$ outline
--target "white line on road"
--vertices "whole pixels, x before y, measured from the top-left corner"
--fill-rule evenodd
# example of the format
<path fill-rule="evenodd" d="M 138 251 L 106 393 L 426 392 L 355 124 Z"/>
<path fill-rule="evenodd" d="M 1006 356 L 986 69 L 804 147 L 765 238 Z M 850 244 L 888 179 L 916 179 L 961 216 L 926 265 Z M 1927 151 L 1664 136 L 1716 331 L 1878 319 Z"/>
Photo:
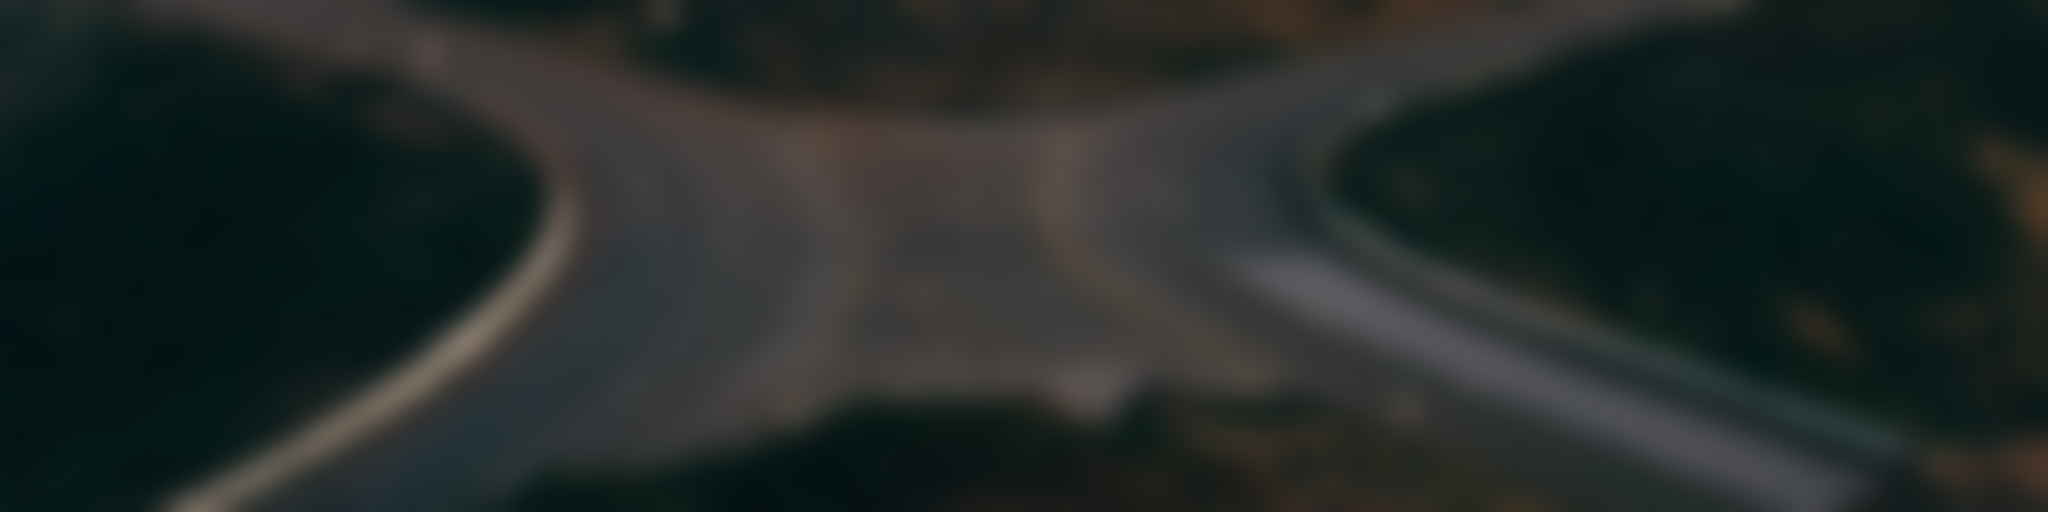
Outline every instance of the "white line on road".
<path fill-rule="evenodd" d="M 547 123 L 527 122 L 516 114 L 478 109 L 476 113 L 495 120 L 522 148 L 526 148 L 541 173 L 545 198 L 538 233 L 518 257 L 514 269 L 484 295 L 484 299 L 423 345 L 423 350 L 374 381 L 356 396 L 319 415 L 299 429 L 196 485 L 176 493 L 164 505 L 172 512 L 211 512 L 241 510 L 293 479 L 319 467 L 421 407 L 451 383 L 475 369 L 521 327 L 526 319 L 555 291 L 574 262 L 580 259 L 586 207 L 576 180 L 576 164 L 552 141 L 567 140 L 536 131 Z"/>

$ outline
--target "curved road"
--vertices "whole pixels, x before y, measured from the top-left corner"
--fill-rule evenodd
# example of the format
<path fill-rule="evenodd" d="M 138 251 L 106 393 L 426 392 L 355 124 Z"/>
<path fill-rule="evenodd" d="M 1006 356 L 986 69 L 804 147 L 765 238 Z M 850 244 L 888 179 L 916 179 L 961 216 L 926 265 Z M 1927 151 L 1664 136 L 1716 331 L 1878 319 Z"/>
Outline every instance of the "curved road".
<path fill-rule="evenodd" d="M 1556 331 L 1548 326 L 1481 322 L 1427 297 L 1447 288 L 1435 269 L 1342 263 L 1332 235 L 1294 193 L 1308 143 L 1346 121 L 1377 116 L 1422 94 L 1530 65 L 1542 55 L 1656 21 L 1699 13 L 1701 1 L 1575 2 L 1471 22 L 1456 32 L 1366 45 L 1373 50 L 1235 80 L 1125 108 L 1035 119 L 981 122 L 794 113 L 744 106 L 490 30 L 425 22 L 383 1 L 145 0 L 147 11 L 170 22 L 198 23 L 288 51 L 391 70 L 488 118 L 532 152 L 548 171 L 549 220 L 517 270 L 470 314 L 361 396 L 167 501 L 176 510 L 439 510 L 488 504 L 535 470 L 556 465 L 654 463 L 714 440 L 801 420 L 819 404 L 847 393 L 1044 393 L 1081 415 L 1099 414 L 1138 381 L 1159 380 L 1230 390 L 1300 386 L 1396 412 L 1407 424 L 1485 449 L 1499 461 L 1590 503 L 1621 509 L 1830 510 L 1864 495 L 1899 462 L 1904 445 L 1889 435 L 1702 369 L 1604 344 L 1531 343 Z"/>

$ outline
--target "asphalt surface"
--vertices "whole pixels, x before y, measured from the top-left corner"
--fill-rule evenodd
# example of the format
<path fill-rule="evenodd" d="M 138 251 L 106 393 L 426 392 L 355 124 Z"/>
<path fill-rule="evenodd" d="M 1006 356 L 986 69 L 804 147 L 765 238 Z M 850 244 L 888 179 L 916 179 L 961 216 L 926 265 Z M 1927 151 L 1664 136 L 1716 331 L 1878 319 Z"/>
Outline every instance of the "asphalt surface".
<path fill-rule="evenodd" d="M 181 510 L 439 510 L 488 504 L 535 471 L 546 467 L 656 463 L 712 442 L 800 421 L 833 399 L 855 394 L 1043 393 L 1082 416 L 1102 413 L 1124 392 L 1146 380 L 1229 390 L 1300 386 L 1393 411 L 1417 427 L 1467 441 L 1567 494 L 1617 508 L 1826 510 L 1866 491 L 1897 449 L 1894 439 L 1753 401 L 1748 387 L 1657 361 L 1655 373 L 1607 352 L 1529 348 L 1507 330 L 1479 327 L 1395 284 L 1415 269 L 1351 266 L 1293 189 L 1309 142 L 1344 122 L 1385 114 L 1423 94 L 1539 62 L 1540 55 L 1683 11 L 1652 2 L 1516 12 L 1440 33 L 1156 97 L 1113 110 L 995 121 L 964 121 L 787 111 L 738 104 L 639 74 L 616 63 L 482 29 L 422 21 L 383 1 L 149 0 L 145 6 L 168 21 L 198 23 L 290 51 L 391 70 L 485 117 L 534 152 L 549 170 L 549 223 L 526 262 L 494 296 L 383 385 L 166 502 Z"/>

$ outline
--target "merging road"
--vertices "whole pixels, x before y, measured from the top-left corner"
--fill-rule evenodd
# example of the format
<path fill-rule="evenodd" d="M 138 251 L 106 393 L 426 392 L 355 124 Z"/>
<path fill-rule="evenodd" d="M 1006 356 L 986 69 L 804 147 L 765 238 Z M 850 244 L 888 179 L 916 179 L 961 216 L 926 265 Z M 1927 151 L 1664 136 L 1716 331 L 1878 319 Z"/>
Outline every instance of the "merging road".
<path fill-rule="evenodd" d="M 1301 192 L 1312 141 L 1435 92 L 1527 66 L 1560 49 L 1702 11 L 1693 2 L 1571 3 L 1474 20 L 1453 32 L 1366 45 L 1367 50 L 1102 111 L 1001 121 L 959 121 L 783 111 L 737 103 L 509 34 L 421 20 L 387 1 L 143 0 L 145 11 L 167 22 L 197 24 L 286 51 L 391 71 L 486 118 L 528 150 L 547 172 L 547 220 L 515 271 L 418 354 L 348 402 L 167 500 L 171 510 L 439 510 L 488 504 L 535 471 L 554 466 L 655 464 L 711 442 L 801 422 L 825 403 L 855 393 L 903 396 L 1038 392 L 1081 416 L 1103 414 L 1128 390 L 1151 380 L 1236 391 L 1285 386 L 1318 390 L 1368 408 L 1396 409 L 1415 426 L 1470 445 L 1590 503 L 1628 509 L 1831 510 L 1867 493 L 1904 450 L 1898 439 L 1703 369 L 1604 343 L 1543 343 L 1591 335 L 1490 309 L 1483 316 L 1443 305 L 1497 302 L 1482 289 L 1396 256 L 1358 266 Z"/>

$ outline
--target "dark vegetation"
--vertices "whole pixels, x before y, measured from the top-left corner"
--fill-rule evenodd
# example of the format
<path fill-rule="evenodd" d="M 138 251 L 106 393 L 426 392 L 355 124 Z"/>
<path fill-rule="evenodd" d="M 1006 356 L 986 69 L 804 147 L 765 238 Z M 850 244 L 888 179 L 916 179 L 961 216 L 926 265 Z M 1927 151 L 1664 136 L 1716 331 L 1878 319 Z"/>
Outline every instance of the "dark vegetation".
<path fill-rule="evenodd" d="M 1533 511 L 1561 510 L 1555 504 L 1508 485 L 1486 467 L 1460 464 L 1420 436 L 1298 397 L 1221 398 L 1158 394 L 1142 398 L 1113 424 L 1081 427 L 1026 403 L 869 403 L 852 405 L 809 429 L 766 440 L 741 450 L 664 469 L 630 474 L 560 474 L 531 485 L 512 508 L 530 511 L 898 511 L 1355 510 Z"/>
<path fill-rule="evenodd" d="M 527 235 L 536 210 L 535 184 L 523 162 L 499 142 L 434 105 L 378 79 L 242 51 L 207 39 L 110 23 L 77 58 L 92 62 L 92 74 L 57 108 L 40 109 L 0 131 L 0 332 L 0 385 L 8 418 L 0 431 L 0 510 L 135 510 L 147 507 L 165 491 L 223 463 L 326 405 L 399 357 L 495 277 Z"/>
<path fill-rule="evenodd" d="M 799 103 L 833 103 L 970 112 L 1009 107 L 1064 106 L 1095 103 L 1143 91 L 1239 71 L 1285 57 L 1329 51 L 1343 43 L 1376 34 L 1421 30 L 1444 18 L 1508 4 L 1499 0 L 1231 0 L 1164 2 L 1149 0 L 675 0 L 662 6 L 663 0 L 412 0 L 427 8 L 526 24 L 547 19 L 561 24 L 594 23 L 624 36 L 630 52 L 658 67 L 747 96 Z"/>
<path fill-rule="evenodd" d="M 1815 1 L 1765 2 L 1739 19 L 1658 34 L 1579 56 L 1491 88 L 1429 104 L 1357 140 L 1340 155 L 1338 192 L 1351 207 L 1385 223 L 1399 236 L 1511 283 L 1567 311 L 1606 316 L 1766 378 L 1820 391 L 1925 431 L 1966 438 L 1994 438 L 2040 431 L 2048 420 L 2048 202 L 2048 13 L 2039 1 Z"/>
<path fill-rule="evenodd" d="M 548 24 L 579 20 L 593 15 L 623 13 L 637 4 L 637 0 L 417 0 L 415 4 L 435 12 L 452 15 L 490 20 L 495 22 L 523 24 Z"/>

